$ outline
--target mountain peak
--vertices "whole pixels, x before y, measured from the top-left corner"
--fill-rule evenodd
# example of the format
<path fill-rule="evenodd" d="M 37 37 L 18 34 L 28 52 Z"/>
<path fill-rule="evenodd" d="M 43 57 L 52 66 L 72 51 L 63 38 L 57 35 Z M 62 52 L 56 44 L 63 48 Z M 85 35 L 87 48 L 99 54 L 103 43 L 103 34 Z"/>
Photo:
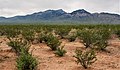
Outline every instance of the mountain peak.
<path fill-rule="evenodd" d="M 63 11 L 63 9 L 59 9 L 56 11 Z"/>
<path fill-rule="evenodd" d="M 86 13 L 86 14 L 90 14 L 90 13 L 83 9 L 78 9 L 80 10 L 73 11 L 72 14 L 77 14 L 77 13 L 81 14 Z"/>
<path fill-rule="evenodd" d="M 43 12 L 58 12 L 67 13 L 61 9 L 56 10 L 52 10 L 50 9 Z"/>
<path fill-rule="evenodd" d="M 79 9 L 79 10 L 74 11 L 70 14 L 76 17 L 83 17 L 90 16 L 92 14 L 83 9 Z"/>

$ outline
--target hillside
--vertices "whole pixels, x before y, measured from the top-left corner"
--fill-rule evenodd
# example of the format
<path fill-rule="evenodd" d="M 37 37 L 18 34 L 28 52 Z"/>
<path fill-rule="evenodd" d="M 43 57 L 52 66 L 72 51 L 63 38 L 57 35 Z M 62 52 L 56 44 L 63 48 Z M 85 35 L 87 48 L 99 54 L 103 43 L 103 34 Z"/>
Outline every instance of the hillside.
<path fill-rule="evenodd" d="M 61 9 L 57 9 L 59 10 L 48 10 L 41 12 L 39 12 L 23 16 L 16 16 L 7 18 L 3 17 L 0 17 L 0 23 L 32 23 L 47 22 L 69 22 L 84 23 L 96 23 L 111 24 L 119 24 L 120 22 L 120 15 L 116 14 L 106 13 L 105 12 L 99 13 L 91 13 L 83 9 L 81 9 L 74 11 L 70 13 L 68 13 Z"/>

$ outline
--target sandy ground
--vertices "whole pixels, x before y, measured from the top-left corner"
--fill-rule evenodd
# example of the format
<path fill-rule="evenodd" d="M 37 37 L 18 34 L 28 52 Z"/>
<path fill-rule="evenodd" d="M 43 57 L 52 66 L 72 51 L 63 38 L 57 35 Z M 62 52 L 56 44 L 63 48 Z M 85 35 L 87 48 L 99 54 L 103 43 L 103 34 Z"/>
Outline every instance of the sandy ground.
<path fill-rule="evenodd" d="M 0 37 L 0 70 L 16 70 L 16 65 L 15 67 L 16 63 L 16 54 L 13 52 L 12 51 L 11 46 L 10 48 L 7 44 L 7 39 L 3 37 Z"/>
<path fill-rule="evenodd" d="M 107 47 L 107 50 L 111 51 L 110 52 L 110 53 L 98 51 L 100 52 L 97 51 L 96 56 L 97 54 L 97 61 L 93 64 L 87 69 L 85 69 L 79 64 L 78 66 L 75 61 L 76 59 L 73 57 L 75 49 L 78 48 L 82 49 L 83 50 L 85 49 L 82 43 L 78 42 L 79 41 L 73 42 L 69 42 L 65 40 L 62 40 L 62 45 L 65 45 L 64 49 L 65 48 L 67 52 L 65 56 L 63 57 L 59 57 L 55 56 L 54 52 L 50 50 L 50 49 L 47 45 L 43 43 L 39 44 L 35 44 L 31 46 L 31 49 L 34 49 L 32 53 L 34 57 L 36 57 L 38 61 L 39 65 L 38 64 L 38 69 L 36 70 L 120 70 L 120 40 L 118 39 L 111 39 L 113 40 L 109 40 L 109 45 L 111 45 Z M 16 57 L 15 53 L 11 51 L 11 48 L 6 45 L 6 40 L 4 38 L 0 38 L 0 43 L 1 41 L 0 48 L 0 70 L 16 70 L 16 66 L 14 65 L 16 65 L 15 60 L 16 62 Z"/>

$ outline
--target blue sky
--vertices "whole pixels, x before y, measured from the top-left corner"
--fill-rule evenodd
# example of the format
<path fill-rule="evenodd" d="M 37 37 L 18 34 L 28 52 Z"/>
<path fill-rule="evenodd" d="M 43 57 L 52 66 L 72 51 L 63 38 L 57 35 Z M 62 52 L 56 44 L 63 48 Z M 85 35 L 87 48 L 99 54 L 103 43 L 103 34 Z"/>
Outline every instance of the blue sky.
<path fill-rule="evenodd" d="M 113 13 L 120 14 L 120 0 L 0 0 L 0 16 L 10 17 L 12 16 L 21 15 L 30 14 L 35 12 L 44 11 L 50 9 L 62 9 L 66 11 L 67 12 L 71 12 L 78 9 L 84 9 L 88 11 L 93 13 L 96 12 L 108 12 Z"/>

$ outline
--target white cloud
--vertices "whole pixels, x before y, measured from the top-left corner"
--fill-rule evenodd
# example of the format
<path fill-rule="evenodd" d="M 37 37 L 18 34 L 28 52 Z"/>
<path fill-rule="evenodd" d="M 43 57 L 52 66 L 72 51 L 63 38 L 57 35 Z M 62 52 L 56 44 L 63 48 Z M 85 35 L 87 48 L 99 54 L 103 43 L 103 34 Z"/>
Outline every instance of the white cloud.
<path fill-rule="evenodd" d="M 120 15 L 120 0 L 0 0 L 0 16 L 6 16 L 6 17 L 18 15 L 23 15 L 36 12 L 43 11 L 49 9 L 62 9 L 68 12 L 71 12 L 78 9 L 84 9 L 90 12 L 106 12 L 119 13 Z"/>

